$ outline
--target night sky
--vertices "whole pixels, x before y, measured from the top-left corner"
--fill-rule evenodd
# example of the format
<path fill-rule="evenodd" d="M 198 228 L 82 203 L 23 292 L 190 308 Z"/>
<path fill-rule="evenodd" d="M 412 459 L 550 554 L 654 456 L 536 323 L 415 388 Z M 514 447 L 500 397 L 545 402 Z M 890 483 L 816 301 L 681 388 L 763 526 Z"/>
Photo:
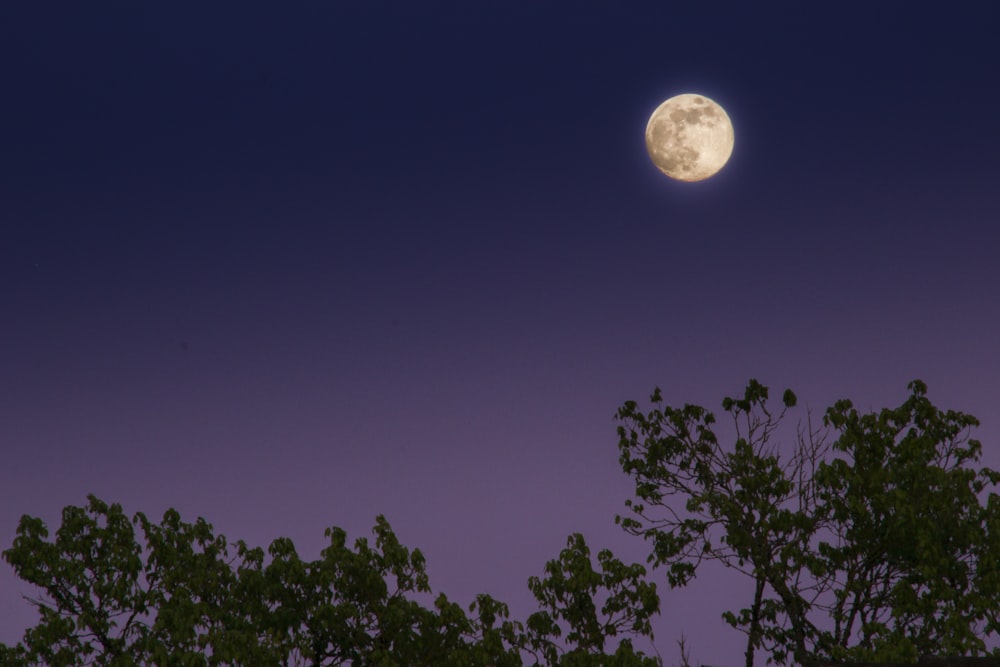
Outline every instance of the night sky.
<path fill-rule="evenodd" d="M 0 548 L 10 547 L 21 514 L 43 517 L 54 530 L 64 505 L 85 503 L 88 492 L 158 518 L 172 506 L 188 521 L 204 515 L 225 536 L 264 546 L 277 536 L 291 536 L 304 558 L 316 558 L 331 524 L 363 537 L 383 512 L 404 544 L 424 551 L 433 588 L 466 605 L 480 591 L 508 601 L 521 617 L 534 610 L 526 584 L 576 531 L 628 561 L 644 561 L 646 546 L 612 524 L 632 489 L 617 462 L 614 410 L 660 385 L 669 403 L 696 402 L 715 409 L 754 376 L 778 392 L 789 386 L 816 416 L 839 397 L 873 409 L 901 404 L 911 379 L 926 380 L 932 402 L 979 416 L 986 463 L 1000 468 L 1000 260 L 1000 11 L 994 3 L 397 2 L 345 1 L 266 3 L 2 3 L 0 18 Z M 727 109 L 737 140 L 730 163 L 715 177 L 695 184 L 670 181 L 649 162 L 643 139 L 647 117 L 662 100 L 685 91 L 707 95 Z M 694 661 L 729 667 L 742 663 L 743 638 L 718 618 L 749 598 L 745 581 L 718 574 L 675 593 L 656 575 L 664 599 L 656 644 L 669 665 L 677 659 L 676 638 L 686 633 Z M 10 567 L 0 562 L 0 641 L 15 642 L 36 617 Z"/>

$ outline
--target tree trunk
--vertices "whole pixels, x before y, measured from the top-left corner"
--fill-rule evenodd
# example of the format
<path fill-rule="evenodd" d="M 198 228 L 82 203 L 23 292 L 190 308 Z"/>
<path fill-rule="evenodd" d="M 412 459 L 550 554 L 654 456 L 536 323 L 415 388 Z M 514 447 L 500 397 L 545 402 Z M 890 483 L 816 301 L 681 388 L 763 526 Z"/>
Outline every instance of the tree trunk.
<path fill-rule="evenodd" d="M 745 667 L 754 667 L 754 657 L 756 648 L 760 638 L 760 625 L 759 616 L 765 584 L 763 576 L 757 574 L 754 599 L 751 610 L 750 629 L 749 627 L 747 646 L 745 654 L 746 658 Z"/>

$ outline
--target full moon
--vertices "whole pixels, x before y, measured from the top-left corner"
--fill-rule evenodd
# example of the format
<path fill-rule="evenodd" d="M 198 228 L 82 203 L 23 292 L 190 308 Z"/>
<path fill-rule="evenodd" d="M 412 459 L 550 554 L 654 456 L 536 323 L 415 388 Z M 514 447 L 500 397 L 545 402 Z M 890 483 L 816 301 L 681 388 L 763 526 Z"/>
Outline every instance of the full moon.
<path fill-rule="evenodd" d="M 712 176 L 724 167 L 731 155 L 734 144 L 734 131 L 729 117 L 721 106 L 705 96 L 694 94 L 681 94 L 668 99 L 657 107 L 648 121 L 645 136 L 647 150 L 654 165 L 667 176 L 677 180 L 690 182 L 703 180 Z"/>

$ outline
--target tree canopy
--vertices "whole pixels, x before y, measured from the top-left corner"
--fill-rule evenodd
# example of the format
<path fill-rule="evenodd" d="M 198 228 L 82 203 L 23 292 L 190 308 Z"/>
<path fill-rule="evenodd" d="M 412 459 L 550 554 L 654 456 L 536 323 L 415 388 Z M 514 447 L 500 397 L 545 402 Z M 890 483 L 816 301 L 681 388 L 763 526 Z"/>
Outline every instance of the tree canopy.
<path fill-rule="evenodd" d="M 224 665 L 267 666 L 474 667 L 478 666 L 655 667 L 662 662 L 633 649 L 629 636 L 651 636 L 650 617 L 658 612 L 659 600 L 654 584 L 644 581 L 645 567 L 622 563 L 606 550 L 599 552 L 596 570 L 582 534 L 570 535 L 566 549 L 545 566 L 545 576 L 529 580 L 540 608 L 523 623 L 511 619 L 506 605 L 483 593 L 466 609 L 439 593 L 429 607 L 418 603 L 417 596 L 431 593 L 423 555 L 400 544 L 384 516 L 376 517 L 373 543 L 362 537 L 349 546 L 345 531 L 335 527 L 325 531 L 329 542 L 315 561 L 301 559 L 290 539 L 276 539 L 265 551 L 240 542 L 231 545 L 203 519 L 186 524 L 175 510 L 168 510 L 159 524 L 138 513 L 130 520 L 120 506 L 89 496 L 86 507 L 66 507 L 53 540 L 41 519 L 23 516 L 13 546 L 2 554 L 20 578 L 37 586 L 43 595 L 32 601 L 41 618 L 16 647 L 0 646 L 0 666 L 9 667 L 33 665 L 124 667 L 151 665 L 194 667 Z M 612 651 L 606 639 L 620 635 L 624 637 Z"/>
<path fill-rule="evenodd" d="M 919 655 L 980 655 L 1000 628 L 1000 497 L 990 491 L 1000 474 L 978 464 L 982 446 L 969 435 L 978 420 L 960 412 L 940 410 L 929 401 L 924 383 L 912 381 L 908 399 L 897 408 L 862 414 L 846 399 L 826 410 L 821 428 L 800 425 L 792 441 L 782 446 L 776 435 L 797 397 L 787 390 L 778 409 L 768 402 L 769 388 L 751 379 L 742 397 L 725 397 L 721 406 L 731 419 L 731 444 L 722 445 L 713 413 L 698 405 L 668 406 L 657 389 L 646 412 L 631 400 L 618 409 L 620 465 L 634 481 L 635 497 L 626 502 L 631 514 L 616 518 L 626 531 L 644 538 L 651 544 L 650 563 L 664 571 L 671 587 L 687 585 L 705 561 L 716 561 L 745 575 L 754 585 L 747 606 L 724 612 L 725 621 L 746 634 L 746 666 L 752 667 L 757 649 L 765 648 L 769 661 L 915 661 Z"/>
<path fill-rule="evenodd" d="M 790 390 L 774 406 L 767 387 L 752 379 L 741 396 L 722 399 L 728 424 L 718 424 L 712 412 L 698 405 L 669 406 L 657 388 L 646 410 L 630 400 L 617 410 L 619 461 L 635 488 L 617 523 L 649 544 L 648 563 L 672 588 L 687 585 L 712 562 L 745 575 L 749 593 L 741 606 L 720 611 L 728 624 L 746 636 L 745 665 L 753 667 L 759 657 L 778 664 L 911 663 L 923 655 L 976 656 L 989 652 L 1000 634 L 1000 497 L 993 492 L 1000 474 L 979 464 L 983 445 L 971 436 L 976 418 L 932 405 L 923 382 L 913 381 L 901 406 L 863 413 L 846 400 L 835 403 L 815 426 L 808 414 L 793 425 L 787 422 L 798 401 Z M 16 646 L 0 646 L 0 666 L 201 667 L 215 666 L 408 667 L 662 667 L 663 661 L 634 648 L 633 639 L 653 640 L 652 622 L 661 600 L 643 565 L 623 563 L 605 548 L 593 556 L 582 534 L 569 535 L 564 549 L 527 582 L 539 608 L 523 620 L 513 619 L 506 604 L 482 593 L 464 607 L 431 589 L 422 552 L 401 545 L 385 517 L 377 516 L 371 538 L 349 540 L 345 530 L 332 526 L 318 559 L 302 559 L 291 540 L 281 537 L 265 548 L 230 542 L 202 518 L 188 524 L 172 509 L 158 523 L 89 495 L 87 505 L 66 507 L 54 536 L 40 518 L 22 516 L 13 545 L 2 554 L 18 576 L 40 590 L 32 602 L 40 617 Z"/>

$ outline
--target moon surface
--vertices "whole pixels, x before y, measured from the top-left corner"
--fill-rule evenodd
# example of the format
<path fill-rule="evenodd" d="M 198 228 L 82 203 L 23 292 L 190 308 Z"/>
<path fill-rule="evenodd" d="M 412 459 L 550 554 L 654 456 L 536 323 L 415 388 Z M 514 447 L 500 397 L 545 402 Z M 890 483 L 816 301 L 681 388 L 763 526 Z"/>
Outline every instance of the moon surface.
<path fill-rule="evenodd" d="M 673 179 L 690 182 L 703 180 L 712 176 L 724 167 L 731 155 L 734 144 L 734 130 L 729 117 L 721 106 L 705 96 L 694 94 L 682 94 L 670 98 L 658 106 L 648 121 L 645 136 L 647 150 L 652 161 L 659 170 Z"/>

